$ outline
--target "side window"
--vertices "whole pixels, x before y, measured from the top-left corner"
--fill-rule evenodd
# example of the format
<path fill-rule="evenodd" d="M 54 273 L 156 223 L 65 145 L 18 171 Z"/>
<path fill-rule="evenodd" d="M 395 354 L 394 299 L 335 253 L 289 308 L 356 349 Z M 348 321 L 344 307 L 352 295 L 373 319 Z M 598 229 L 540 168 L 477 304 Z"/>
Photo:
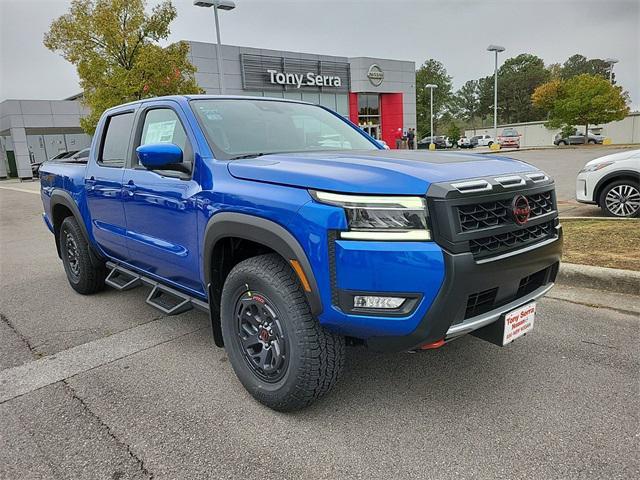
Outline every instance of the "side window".
<path fill-rule="evenodd" d="M 167 108 L 151 109 L 146 113 L 140 143 L 142 145 L 157 143 L 173 143 L 181 148 L 184 154 L 186 161 L 189 151 L 189 145 L 186 133 L 177 115 L 173 110 Z"/>
<path fill-rule="evenodd" d="M 112 116 L 108 119 L 100 156 L 98 163 L 105 166 L 114 167 L 123 167 L 125 163 L 131 133 L 133 125 L 134 113 L 132 112 Z"/>

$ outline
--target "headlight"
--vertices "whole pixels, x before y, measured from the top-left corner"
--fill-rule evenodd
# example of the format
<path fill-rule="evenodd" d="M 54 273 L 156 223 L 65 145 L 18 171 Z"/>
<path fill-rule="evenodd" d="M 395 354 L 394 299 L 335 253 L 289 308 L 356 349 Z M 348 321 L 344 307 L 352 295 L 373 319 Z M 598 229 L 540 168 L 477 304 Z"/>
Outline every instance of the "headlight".
<path fill-rule="evenodd" d="M 345 211 L 349 230 L 340 233 L 340 237 L 344 239 L 361 240 L 393 240 L 416 241 L 430 240 L 431 236 L 427 226 L 427 209 L 424 199 L 420 197 L 388 196 L 368 196 L 340 194 L 318 191 L 309 191 L 317 202 L 343 207 Z"/>
<path fill-rule="evenodd" d="M 604 162 L 598 163 L 591 165 L 585 166 L 579 173 L 596 171 L 611 165 L 615 162 L 611 161 L 606 161 Z"/>

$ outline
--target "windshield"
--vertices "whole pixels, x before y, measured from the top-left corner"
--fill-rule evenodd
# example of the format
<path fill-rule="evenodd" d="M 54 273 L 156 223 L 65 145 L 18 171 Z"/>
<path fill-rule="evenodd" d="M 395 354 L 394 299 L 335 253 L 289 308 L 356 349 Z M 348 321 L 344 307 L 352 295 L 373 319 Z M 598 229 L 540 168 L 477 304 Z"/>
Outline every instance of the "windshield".
<path fill-rule="evenodd" d="M 192 101 L 193 108 L 201 123 L 211 147 L 218 158 L 227 159 L 255 156 L 273 153 L 348 150 L 378 150 L 374 144 L 344 121 L 322 108 L 308 104 L 265 100 L 243 99 L 209 99 Z"/>

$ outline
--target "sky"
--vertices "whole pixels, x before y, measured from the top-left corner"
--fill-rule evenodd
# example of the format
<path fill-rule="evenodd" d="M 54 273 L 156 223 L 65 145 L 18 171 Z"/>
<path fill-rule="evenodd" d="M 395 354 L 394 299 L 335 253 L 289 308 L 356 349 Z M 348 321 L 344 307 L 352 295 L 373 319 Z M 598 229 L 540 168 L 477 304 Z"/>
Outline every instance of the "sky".
<path fill-rule="evenodd" d="M 538 54 L 547 64 L 565 61 L 571 54 L 580 53 L 589 58 L 616 58 L 620 61 L 615 66 L 616 81 L 630 92 L 633 110 L 640 110 L 640 0 L 496 0 L 492 1 L 330 0 L 236 0 L 236 10 L 221 13 L 222 42 L 226 44 L 344 56 L 366 56 L 416 61 L 417 67 L 430 57 L 441 61 L 453 79 L 454 88 L 458 88 L 466 81 L 493 73 L 493 54 L 485 50 L 488 44 L 498 44 L 507 47 L 501 59 L 524 53 Z M 53 20 L 67 11 L 70 0 L 0 0 L 0 101 L 9 98 L 32 99 L 61 99 L 80 92 L 74 67 L 42 45 L 43 35 Z M 186 40 L 214 42 L 215 36 L 212 11 L 192 6 L 192 0 L 172 0 L 178 11 L 169 41 Z M 148 0 L 149 6 L 160 2 Z"/>

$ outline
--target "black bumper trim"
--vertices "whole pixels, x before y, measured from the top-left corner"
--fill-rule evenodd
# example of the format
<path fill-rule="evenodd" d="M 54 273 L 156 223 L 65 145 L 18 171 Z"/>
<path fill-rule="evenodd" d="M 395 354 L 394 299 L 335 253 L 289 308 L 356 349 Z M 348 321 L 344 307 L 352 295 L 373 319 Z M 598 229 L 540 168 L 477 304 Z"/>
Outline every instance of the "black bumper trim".
<path fill-rule="evenodd" d="M 476 261 L 471 253 L 451 254 L 444 249 L 445 279 L 436 298 L 416 328 L 411 334 L 404 336 L 371 337 L 366 341 L 370 349 L 381 351 L 403 351 L 414 350 L 423 344 L 445 339 L 451 327 L 467 324 L 477 318 L 464 319 L 469 294 L 497 286 L 498 291 L 496 300 L 501 306 L 480 316 L 492 315 L 498 313 L 498 317 L 512 308 L 512 303 L 527 302 L 530 296 L 553 285 L 558 268 L 550 268 L 560 263 L 562 247 L 562 228 L 557 226 L 558 237 L 555 241 L 542 244 L 537 248 L 487 263 L 481 264 Z M 550 273 L 546 279 L 546 283 L 534 291 L 515 299 L 521 279 L 547 268 Z"/>

